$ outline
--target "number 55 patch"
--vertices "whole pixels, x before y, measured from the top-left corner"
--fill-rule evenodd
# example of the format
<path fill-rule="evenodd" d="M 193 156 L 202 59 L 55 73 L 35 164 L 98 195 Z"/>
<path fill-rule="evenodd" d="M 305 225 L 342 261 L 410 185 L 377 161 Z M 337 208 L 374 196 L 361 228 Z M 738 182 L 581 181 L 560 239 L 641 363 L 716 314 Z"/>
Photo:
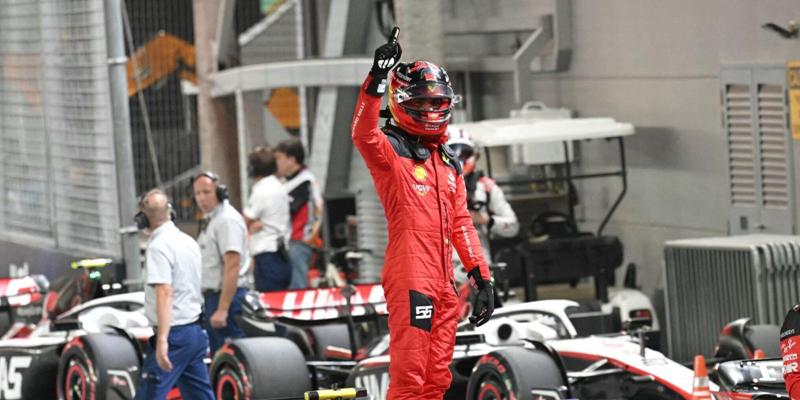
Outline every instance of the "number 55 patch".
<path fill-rule="evenodd" d="M 412 290 L 410 290 L 410 307 L 411 325 L 429 332 L 431 331 L 434 310 L 432 300 L 427 296 L 422 293 Z"/>

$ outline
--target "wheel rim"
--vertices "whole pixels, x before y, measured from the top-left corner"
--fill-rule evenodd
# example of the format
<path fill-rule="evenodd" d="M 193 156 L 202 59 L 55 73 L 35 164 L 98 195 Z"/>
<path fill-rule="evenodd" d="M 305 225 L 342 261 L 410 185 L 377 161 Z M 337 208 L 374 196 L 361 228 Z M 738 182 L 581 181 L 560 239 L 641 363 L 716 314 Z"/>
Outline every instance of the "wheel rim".
<path fill-rule="evenodd" d="M 82 400 L 86 398 L 88 384 L 87 380 L 88 374 L 85 366 L 79 361 L 73 360 L 70 361 L 65 381 L 64 393 L 66 394 L 66 400 Z"/>
<path fill-rule="evenodd" d="M 478 392 L 477 400 L 505 400 L 509 398 L 508 394 L 504 387 L 495 376 L 488 375 L 480 386 Z"/>
<path fill-rule="evenodd" d="M 242 400 L 242 383 L 237 374 L 229 368 L 226 368 L 221 371 L 216 390 L 216 396 L 218 400 Z"/>

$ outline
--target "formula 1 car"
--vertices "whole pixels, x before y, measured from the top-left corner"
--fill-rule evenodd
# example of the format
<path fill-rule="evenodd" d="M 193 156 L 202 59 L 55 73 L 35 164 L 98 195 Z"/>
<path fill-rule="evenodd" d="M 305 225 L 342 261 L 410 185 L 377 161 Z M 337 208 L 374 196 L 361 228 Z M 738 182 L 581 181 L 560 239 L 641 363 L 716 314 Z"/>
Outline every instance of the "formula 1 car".
<path fill-rule="evenodd" d="M 42 275 L 0 280 L 0 309 L 8 318 L 2 320 L 5 333 L 0 340 L 0 399 L 96 398 L 101 399 L 132 398 L 138 376 L 137 370 L 141 359 L 142 343 L 153 334 L 143 313 L 143 292 L 115 295 L 109 293 L 121 290 L 123 286 L 112 281 L 102 270 L 112 264 L 106 259 L 75 261 L 70 267 L 80 272 L 61 278 L 51 285 Z"/>
<path fill-rule="evenodd" d="M 548 300 L 525 303 L 499 308 L 491 322 L 475 330 L 466 322 L 460 326 L 451 368 L 454 378 L 446 399 L 501 399 L 566 398 L 572 395 L 595 398 L 613 398 L 651 395 L 661 399 L 686 398 L 691 397 L 693 377 L 692 370 L 670 360 L 656 351 L 645 347 L 645 330 L 635 336 L 618 333 L 578 338 L 591 325 L 605 326 L 602 322 L 612 317 L 600 312 L 587 312 L 576 302 L 565 300 Z M 339 288 L 265 293 L 249 297 L 243 324 L 251 338 L 231 341 L 214 358 L 211 370 L 218 397 L 224 399 L 279 397 L 285 395 L 280 388 L 286 386 L 305 389 L 338 385 L 365 387 L 373 399 L 384 399 L 388 388 L 389 338 L 385 330 L 385 306 L 381 285 L 360 285 L 345 293 Z M 286 333 L 295 346 L 288 345 L 286 339 L 262 337 L 276 330 L 271 324 L 293 327 L 302 333 Z"/>
<path fill-rule="evenodd" d="M 644 318 L 634 319 L 630 309 L 614 313 L 587 310 L 575 301 L 535 301 L 498 309 L 491 323 L 472 331 L 469 324 L 462 324 L 451 369 L 455 378 L 447 399 L 499 399 L 513 393 L 516 398 L 560 398 L 574 394 L 602 398 L 655 392 L 663 398 L 680 398 L 691 392 L 691 371 L 648 349 L 643 350 L 644 336 L 576 337 L 615 331 L 614 319 L 628 327 L 653 325 Z M 215 355 L 209 369 L 218 399 L 255 399 L 293 396 L 303 391 L 345 385 L 366 387 L 374 399 L 384 399 L 388 383 L 388 340 L 385 302 L 381 285 L 360 285 L 335 288 L 248 294 L 241 325 L 251 338 L 232 341 Z M 88 399 L 133 399 L 145 342 L 153 334 L 143 314 L 143 293 L 105 296 L 80 303 L 98 288 L 96 280 L 85 281 L 86 273 L 72 283 L 52 292 L 61 295 L 48 298 L 42 322 L 25 337 L 0 341 L 0 399 L 33 398 Z M 27 279 L 11 286 L 33 288 Z M 25 299 L 14 297 L 8 303 L 23 304 Z M 287 339 L 275 337 L 282 329 Z M 32 289 L 16 291 L 24 296 Z"/>
<path fill-rule="evenodd" d="M 138 377 L 138 367 L 141 361 L 141 344 L 153 334 L 143 313 L 143 292 L 115 295 L 90 301 L 71 309 L 54 320 L 42 323 L 26 337 L 0 340 L 0 399 L 47 399 L 51 398 L 70 399 L 117 399 L 132 398 Z"/>
<path fill-rule="evenodd" d="M 522 399 L 595 398 L 691 399 L 693 394 L 694 373 L 691 369 L 646 346 L 646 326 L 627 333 L 618 332 L 582 337 L 579 327 L 590 325 L 602 316 L 583 312 L 577 302 L 565 300 L 548 300 L 518 304 L 498 309 L 490 322 L 478 329 L 465 322 L 460 325 L 452 365 L 453 381 L 445 399 Z M 215 358 L 212 369 L 219 398 L 231 399 L 279 396 L 271 382 L 291 383 L 292 387 L 313 388 L 336 384 L 365 387 L 373 399 L 384 399 L 389 385 L 388 335 L 376 328 L 371 341 L 353 351 L 353 346 L 324 345 L 313 341 L 325 335 L 310 335 L 298 346 L 288 346 L 285 340 L 278 338 L 252 338 L 230 342 Z M 247 317 L 265 323 L 270 320 L 290 325 L 319 328 L 349 320 L 355 325 L 380 316 L 385 310 L 380 285 L 365 285 L 357 288 L 348 306 L 347 297 L 333 289 L 261 294 L 257 305 Z M 749 398 L 768 393 L 756 384 L 767 375 L 754 369 L 764 363 L 759 360 L 719 364 L 709 389 L 719 398 Z M 335 333 L 324 339 L 329 343 L 337 337 L 340 343 L 364 333 L 357 329 L 341 331 L 331 329 L 314 333 Z M 780 376 L 772 371 L 770 391 L 780 394 Z M 270 360 L 281 360 L 278 365 Z"/>

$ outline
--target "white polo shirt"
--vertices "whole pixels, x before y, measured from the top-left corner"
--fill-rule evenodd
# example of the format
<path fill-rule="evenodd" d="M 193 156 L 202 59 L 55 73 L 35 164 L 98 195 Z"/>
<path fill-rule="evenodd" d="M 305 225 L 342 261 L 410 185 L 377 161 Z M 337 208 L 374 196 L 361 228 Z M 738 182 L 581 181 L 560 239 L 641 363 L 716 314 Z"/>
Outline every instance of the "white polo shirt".
<path fill-rule="evenodd" d="M 145 311 L 149 322 L 156 327 L 158 323 L 156 309 L 156 301 L 155 284 L 168 284 L 172 286 L 173 295 L 172 304 L 172 317 L 171 326 L 184 325 L 197 321 L 200 315 L 203 301 L 200 288 L 201 278 L 201 259 L 200 248 L 194 239 L 182 232 L 171 221 L 165 223 L 152 232 L 147 245 L 145 266 L 146 270 L 145 284 Z"/>
<path fill-rule="evenodd" d="M 239 254 L 241 258 L 239 274 L 238 287 L 247 287 L 247 274 L 250 262 L 247 238 L 247 229 L 243 218 L 226 199 L 207 215 L 208 223 L 196 240 L 201 248 L 202 262 L 202 289 L 220 291 L 224 269 L 224 255 L 228 252 L 234 252 Z"/>
<path fill-rule="evenodd" d="M 273 174 L 258 181 L 253 185 L 251 194 L 243 213 L 248 219 L 261 221 L 263 228 L 252 235 L 250 243 L 250 254 L 254 256 L 266 252 L 274 252 L 278 250 L 278 241 L 283 240 L 287 245 L 291 231 L 290 226 L 289 197 L 282 184 Z"/>

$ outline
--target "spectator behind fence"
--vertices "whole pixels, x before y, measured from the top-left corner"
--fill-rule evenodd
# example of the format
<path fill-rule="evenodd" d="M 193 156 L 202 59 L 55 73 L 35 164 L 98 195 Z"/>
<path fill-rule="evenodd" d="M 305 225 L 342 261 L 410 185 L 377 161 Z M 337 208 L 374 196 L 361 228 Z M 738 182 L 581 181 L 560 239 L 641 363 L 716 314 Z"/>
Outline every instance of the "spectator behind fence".
<path fill-rule="evenodd" d="M 229 203 L 227 187 L 221 183 L 218 176 L 212 172 L 203 172 L 193 178 L 192 185 L 195 202 L 203 214 L 200 232 L 197 241 L 201 248 L 202 262 L 202 279 L 201 283 L 205 306 L 205 327 L 208 333 L 212 356 L 229 339 L 244 337 L 244 333 L 238 325 L 235 318 L 241 314 L 243 301 L 248 289 L 247 271 L 250 265 L 250 259 L 248 251 L 247 230 L 243 216 Z"/>
<path fill-rule="evenodd" d="M 257 147 L 249 156 L 248 174 L 255 180 L 244 214 L 250 236 L 250 252 L 254 255 L 255 261 L 254 276 L 256 290 L 261 292 L 283 290 L 289 287 L 292 275 L 292 268 L 289 262 L 287 247 L 290 230 L 289 198 L 280 181 L 275 175 L 276 169 L 276 163 L 272 151 L 269 147 Z"/>
<path fill-rule="evenodd" d="M 274 151 L 275 160 L 277 165 L 277 173 L 284 181 L 284 187 L 289 196 L 291 221 L 291 240 L 289 250 L 289 258 L 293 269 L 290 289 L 302 289 L 308 287 L 308 270 L 314 247 L 319 239 L 323 206 L 323 200 L 315 177 L 304 164 L 305 154 L 302 142 L 297 139 L 288 139 L 278 144 Z"/>
<path fill-rule="evenodd" d="M 167 197 L 161 190 L 154 189 L 141 198 L 139 205 L 140 211 L 136 216 L 137 226 L 150 235 L 147 246 L 145 266 L 145 310 L 148 321 L 154 327 L 154 334 L 150 339 L 141 371 L 141 379 L 136 395 L 137 400 L 165 399 L 168 392 L 177 384 L 184 399 L 214 399 L 207 368 L 203 361 L 209 345 L 206 333 L 201 326 L 201 315 L 202 299 L 200 286 L 201 274 L 201 258 L 199 246 L 192 238 L 179 230 L 171 220 L 172 209 Z"/>

